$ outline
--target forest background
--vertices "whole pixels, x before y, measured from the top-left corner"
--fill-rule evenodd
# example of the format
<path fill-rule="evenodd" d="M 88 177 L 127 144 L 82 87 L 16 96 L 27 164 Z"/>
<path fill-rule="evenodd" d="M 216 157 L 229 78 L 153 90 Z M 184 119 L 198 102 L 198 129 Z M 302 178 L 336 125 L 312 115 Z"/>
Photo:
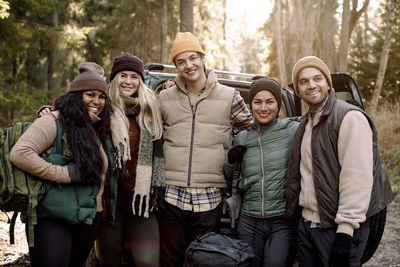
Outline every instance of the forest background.
<path fill-rule="evenodd" d="M 178 31 L 192 31 L 199 39 L 206 53 L 208 67 L 231 71 L 262 74 L 275 78 L 284 86 L 291 83 L 291 71 L 296 61 L 303 56 L 314 55 L 324 60 L 333 72 L 346 72 L 356 80 L 368 113 L 373 117 L 378 129 L 381 155 L 396 193 L 400 191 L 400 0 L 250 0 L 119 0 L 16 0 L 10 1 L 0 0 L 0 129 L 22 120 L 33 121 L 36 109 L 45 104 L 51 104 L 57 96 L 64 92 L 77 73 L 78 65 L 84 61 L 93 61 L 103 66 L 108 79 L 113 58 L 125 52 L 134 54 L 141 58 L 145 64 L 153 62 L 172 64 L 169 54 L 170 44 Z"/>

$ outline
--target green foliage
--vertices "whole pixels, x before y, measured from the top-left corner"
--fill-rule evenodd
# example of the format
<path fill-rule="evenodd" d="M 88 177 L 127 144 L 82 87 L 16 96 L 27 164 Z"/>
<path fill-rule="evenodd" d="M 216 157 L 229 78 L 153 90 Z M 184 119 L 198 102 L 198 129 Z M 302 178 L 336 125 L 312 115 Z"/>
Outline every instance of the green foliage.
<path fill-rule="evenodd" d="M 18 85 L 4 87 L 4 83 L 1 83 L 0 86 L 1 91 L 0 94 L 0 128 L 4 128 L 10 126 L 16 122 L 21 120 L 28 121 L 33 121 L 35 118 L 35 114 L 38 109 L 43 105 L 48 104 L 52 104 L 56 96 L 60 95 L 63 90 L 51 91 L 45 91 L 36 89 L 31 87 L 25 83 L 18 83 Z"/>
<path fill-rule="evenodd" d="M 33 114 L 42 104 L 52 103 L 55 96 L 65 89 L 76 76 L 79 65 L 84 61 L 93 61 L 103 66 L 107 75 L 111 66 L 112 58 L 124 52 L 128 52 L 137 55 L 146 63 L 152 61 L 160 61 L 160 50 L 162 1 L 150 0 L 127 0 L 117 1 L 107 0 L 103 1 L 85 0 L 81 1 L 75 0 L 13 0 L 8 2 L 0 0 L 0 19 L 4 15 L 9 2 L 9 16 L 0 20 L 0 127 L 4 127 L 27 116 L 33 119 Z M 179 0 L 168 1 L 168 42 L 174 37 L 179 25 Z"/>
<path fill-rule="evenodd" d="M 361 22 L 355 29 L 355 38 L 351 44 L 351 57 L 349 57 L 349 71 L 359 86 L 362 96 L 368 102 L 372 95 L 375 85 L 379 68 L 385 32 L 385 28 L 387 21 L 387 10 L 389 1 L 386 1 L 380 10 L 380 14 L 381 26 L 376 29 L 370 29 L 371 35 L 366 37 L 364 26 Z M 385 101 L 395 103 L 400 101 L 400 13 L 400 3 L 396 1 L 393 17 L 393 23 L 391 39 L 391 43 L 388 60 L 381 96 Z M 366 43 L 364 38 L 368 38 Z"/>

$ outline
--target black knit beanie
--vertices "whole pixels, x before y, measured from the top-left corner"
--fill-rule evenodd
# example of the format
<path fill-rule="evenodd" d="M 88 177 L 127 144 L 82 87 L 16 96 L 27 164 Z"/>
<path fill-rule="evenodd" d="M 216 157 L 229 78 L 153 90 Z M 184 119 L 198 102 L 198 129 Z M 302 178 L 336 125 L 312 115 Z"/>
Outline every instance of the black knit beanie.
<path fill-rule="evenodd" d="M 113 79 L 119 72 L 124 71 L 133 71 L 140 75 L 141 78 L 144 83 L 144 66 L 142 61 L 137 57 L 133 55 L 129 54 L 125 54 L 114 58 L 110 78 L 110 83 Z"/>
<path fill-rule="evenodd" d="M 251 108 L 251 104 L 254 97 L 259 91 L 266 90 L 272 93 L 277 101 L 278 105 L 278 114 L 281 107 L 282 100 L 281 93 L 281 87 L 279 83 L 273 79 L 266 77 L 265 78 L 261 78 L 254 81 L 251 85 L 249 96 L 249 103 Z"/>

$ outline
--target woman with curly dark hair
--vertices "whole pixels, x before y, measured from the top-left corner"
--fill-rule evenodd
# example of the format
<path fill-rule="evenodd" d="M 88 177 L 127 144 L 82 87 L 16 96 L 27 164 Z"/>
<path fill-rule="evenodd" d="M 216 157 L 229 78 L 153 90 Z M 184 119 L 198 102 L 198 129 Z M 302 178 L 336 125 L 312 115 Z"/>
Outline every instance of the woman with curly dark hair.
<path fill-rule="evenodd" d="M 111 137 L 109 108 L 107 103 L 108 87 L 103 76 L 104 72 L 103 68 L 95 63 L 85 62 L 79 66 L 79 74 L 70 85 L 68 92 L 56 100 L 55 105 L 56 111 L 51 112 L 51 116 L 43 116 L 35 121 L 20 138 L 13 148 L 10 154 L 10 161 L 19 168 L 46 181 L 48 188 L 46 195 L 37 208 L 37 223 L 34 227 L 34 246 L 30 248 L 31 266 L 82 266 L 92 248 L 102 222 L 103 205 L 110 207 L 115 206 L 116 190 L 116 177 Z M 104 202 L 104 183 L 108 185 L 108 203 Z M 112 220 L 114 211 L 111 207 L 106 217 Z"/>

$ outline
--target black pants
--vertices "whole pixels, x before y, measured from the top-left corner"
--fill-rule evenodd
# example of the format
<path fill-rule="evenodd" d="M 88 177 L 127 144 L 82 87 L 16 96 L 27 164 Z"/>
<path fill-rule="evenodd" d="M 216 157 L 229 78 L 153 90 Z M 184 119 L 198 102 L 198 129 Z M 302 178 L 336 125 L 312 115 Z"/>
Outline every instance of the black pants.
<path fill-rule="evenodd" d="M 293 266 L 294 256 L 295 258 L 296 240 L 296 221 L 283 219 L 261 219 L 248 216 L 241 214 L 238 224 L 238 235 L 239 239 L 244 241 L 252 247 L 255 253 L 255 258 L 252 266 L 286 267 Z"/>
<path fill-rule="evenodd" d="M 311 222 L 307 222 L 303 218 L 299 220 L 298 233 L 298 251 L 299 267 L 318 267 L 322 266 L 326 267 L 330 266 L 330 256 L 333 244 L 335 240 L 337 227 L 325 228 L 310 228 Z M 370 219 L 365 222 L 360 224 L 360 228 L 355 230 L 353 236 L 353 242 L 350 261 L 350 266 L 355 267 L 361 266 L 361 260 L 368 238 L 370 227 Z"/>
<path fill-rule="evenodd" d="M 202 212 L 198 212 L 186 211 L 181 209 L 166 202 L 164 202 L 164 209 L 160 217 L 160 265 L 163 266 L 177 267 L 183 265 L 186 250 L 190 243 L 199 235 L 209 232 L 220 232 L 220 220 L 222 211 L 221 204 L 216 208 L 210 211 Z"/>
<path fill-rule="evenodd" d="M 103 222 L 100 232 L 96 241 L 96 253 L 100 259 L 101 266 L 120 266 L 124 245 L 127 245 L 130 255 L 129 255 L 133 263 L 129 263 L 135 266 L 153 266 L 158 267 L 159 261 L 159 234 L 158 223 L 156 217 L 153 213 L 149 213 L 149 218 L 145 218 L 135 215 L 130 211 L 129 213 L 125 213 L 117 208 L 115 218 L 115 224 L 113 225 L 107 222 Z"/>
<path fill-rule="evenodd" d="M 65 267 L 69 266 L 73 267 L 82 266 L 85 262 L 92 248 L 102 222 L 101 213 L 97 213 L 92 225 L 82 224 L 71 224 L 52 218 L 38 218 L 38 222 L 34 229 L 34 247 L 29 249 L 31 264 L 32 267 Z"/>

